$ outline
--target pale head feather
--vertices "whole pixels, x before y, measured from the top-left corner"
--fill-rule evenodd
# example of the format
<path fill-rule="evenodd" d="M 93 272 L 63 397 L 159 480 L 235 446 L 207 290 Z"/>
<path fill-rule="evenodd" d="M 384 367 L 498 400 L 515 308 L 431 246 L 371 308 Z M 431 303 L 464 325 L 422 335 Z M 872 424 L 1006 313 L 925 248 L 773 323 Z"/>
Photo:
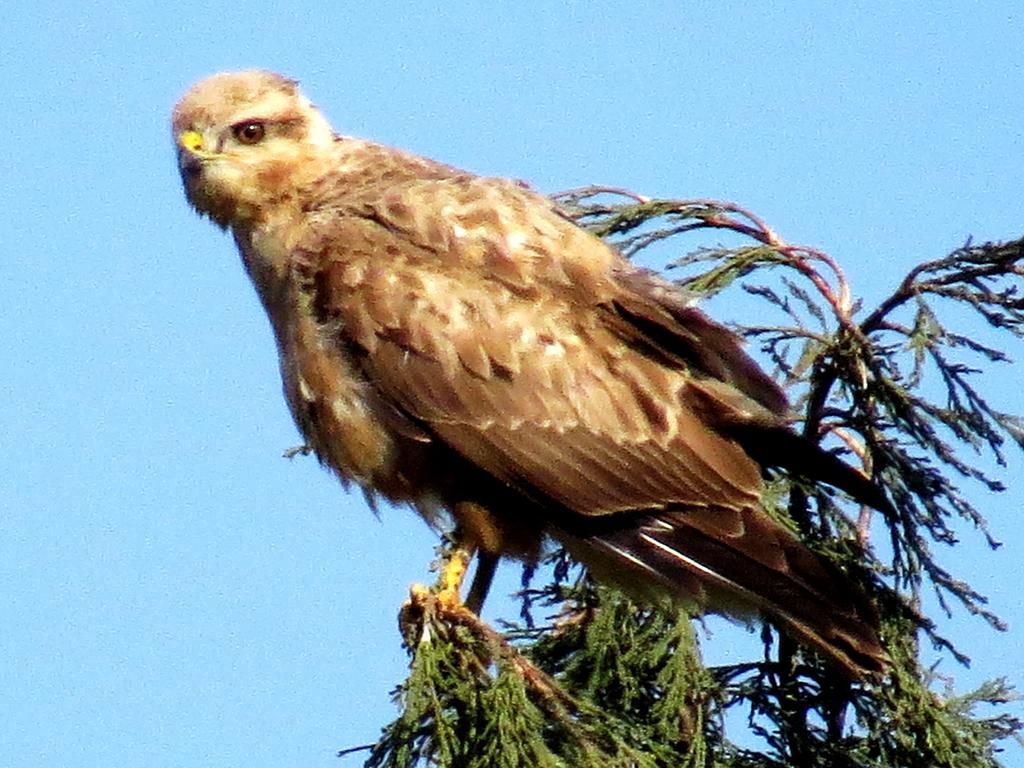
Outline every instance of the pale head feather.
<path fill-rule="evenodd" d="M 296 82 L 275 73 L 259 70 L 215 74 L 193 85 L 179 101 L 172 114 L 172 132 L 177 150 L 179 167 L 187 197 L 195 208 L 224 227 L 250 224 L 267 213 L 267 208 L 302 181 L 301 176 L 315 170 L 318 164 L 307 162 L 325 152 L 334 142 L 335 136 L 328 122 L 300 92 Z M 243 143 L 235 134 L 237 126 L 258 122 L 265 129 L 265 136 L 256 143 Z"/>

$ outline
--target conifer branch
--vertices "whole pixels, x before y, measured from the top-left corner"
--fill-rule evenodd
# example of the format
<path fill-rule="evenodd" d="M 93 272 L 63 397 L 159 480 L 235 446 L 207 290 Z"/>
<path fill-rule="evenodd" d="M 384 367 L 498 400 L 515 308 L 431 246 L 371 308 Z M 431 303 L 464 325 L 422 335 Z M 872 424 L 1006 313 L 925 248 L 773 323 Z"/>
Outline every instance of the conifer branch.
<path fill-rule="evenodd" d="M 759 217 L 735 204 L 708 200 L 654 200 L 620 188 L 588 187 L 554 196 L 565 214 L 632 256 L 648 248 L 675 248 L 669 259 L 683 287 L 708 296 L 738 285 L 777 313 L 779 320 L 740 328 L 765 352 L 793 394 L 803 434 L 855 460 L 885 487 L 894 505 L 883 517 L 791 476 L 771 481 L 765 503 L 787 511 L 809 545 L 863 582 L 877 603 L 893 668 L 880 684 L 849 684 L 822 661 L 766 627 L 763 657 L 712 668 L 703 665 L 692 623 L 674 613 L 637 605 L 588 581 L 561 550 L 551 554 L 546 567 L 525 576 L 521 621 L 497 631 L 465 611 L 443 606 L 429 592 L 415 592 L 402 613 L 403 636 L 411 657 L 409 677 L 395 693 L 401 712 L 372 750 L 367 766 L 717 766 L 735 768 L 794 766 L 997 766 L 998 742 L 1021 733 L 1021 721 L 1005 710 L 1014 695 L 1004 680 L 991 681 L 968 694 L 953 694 L 919 663 L 919 635 L 963 663 L 968 660 L 921 610 L 926 588 L 948 614 L 957 603 L 998 630 L 1005 627 L 980 593 L 942 564 L 941 550 L 955 545 L 964 523 L 998 546 L 972 496 L 971 486 L 998 493 L 1006 487 L 986 465 L 1005 466 L 1007 444 L 1024 448 L 1024 420 L 990 404 L 978 385 L 986 366 L 1007 364 L 1007 342 L 1024 338 L 1024 240 L 963 246 L 947 256 L 917 266 L 874 308 L 862 310 L 836 260 L 819 250 L 788 244 Z M 709 229 L 745 241 L 736 247 L 700 247 L 680 256 L 676 238 Z M 955 306 L 980 319 L 994 332 L 991 343 L 951 326 Z M 728 714 L 744 711 L 749 732 L 740 746 L 724 729 Z"/>

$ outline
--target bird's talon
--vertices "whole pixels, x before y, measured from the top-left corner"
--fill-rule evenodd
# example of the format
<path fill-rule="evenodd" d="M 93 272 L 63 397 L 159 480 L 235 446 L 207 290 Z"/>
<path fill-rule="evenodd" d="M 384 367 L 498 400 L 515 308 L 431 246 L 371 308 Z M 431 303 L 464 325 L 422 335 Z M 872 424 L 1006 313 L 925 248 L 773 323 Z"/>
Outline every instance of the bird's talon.
<path fill-rule="evenodd" d="M 424 603 L 430 594 L 429 588 L 425 585 L 418 583 L 413 583 L 409 589 L 409 598 L 403 605 L 403 607 L 418 603 Z"/>
<path fill-rule="evenodd" d="M 399 631 L 408 646 L 412 648 L 425 630 L 425 616 L 432 597 L 431 590 L 423 584 L 415 583 L 410 586 L 409 596 L 402 604 L 399 610 L 398 619 Z"/>

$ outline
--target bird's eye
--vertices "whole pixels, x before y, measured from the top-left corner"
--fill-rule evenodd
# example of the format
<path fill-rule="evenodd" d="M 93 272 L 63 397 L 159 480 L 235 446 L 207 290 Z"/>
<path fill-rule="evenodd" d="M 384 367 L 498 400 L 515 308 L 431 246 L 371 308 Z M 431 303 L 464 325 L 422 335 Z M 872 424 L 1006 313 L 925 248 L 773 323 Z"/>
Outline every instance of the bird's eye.
<path fill-rule="evenodd" d="M 264 138 L 266 131 L 264 123 L 259 121 L 247 121 L 236 124 L 231 128 L 234 136 L 241 144 L 252 145 L 259 143 Z"/>

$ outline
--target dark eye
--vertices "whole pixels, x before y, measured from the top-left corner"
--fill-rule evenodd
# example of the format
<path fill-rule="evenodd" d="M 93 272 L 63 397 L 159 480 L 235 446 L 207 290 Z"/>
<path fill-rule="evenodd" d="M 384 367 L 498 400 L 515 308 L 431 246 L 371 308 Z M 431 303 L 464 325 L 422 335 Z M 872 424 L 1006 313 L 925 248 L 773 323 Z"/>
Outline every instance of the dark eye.
<path fill-rule="evenodd" d="M 252 145 L 259 143 L 264 138 L 266 131 L 264 123 L 259 121 L 246 121 L 232 126 L 232 131 L 234 136 L 241 144 Z"/>

